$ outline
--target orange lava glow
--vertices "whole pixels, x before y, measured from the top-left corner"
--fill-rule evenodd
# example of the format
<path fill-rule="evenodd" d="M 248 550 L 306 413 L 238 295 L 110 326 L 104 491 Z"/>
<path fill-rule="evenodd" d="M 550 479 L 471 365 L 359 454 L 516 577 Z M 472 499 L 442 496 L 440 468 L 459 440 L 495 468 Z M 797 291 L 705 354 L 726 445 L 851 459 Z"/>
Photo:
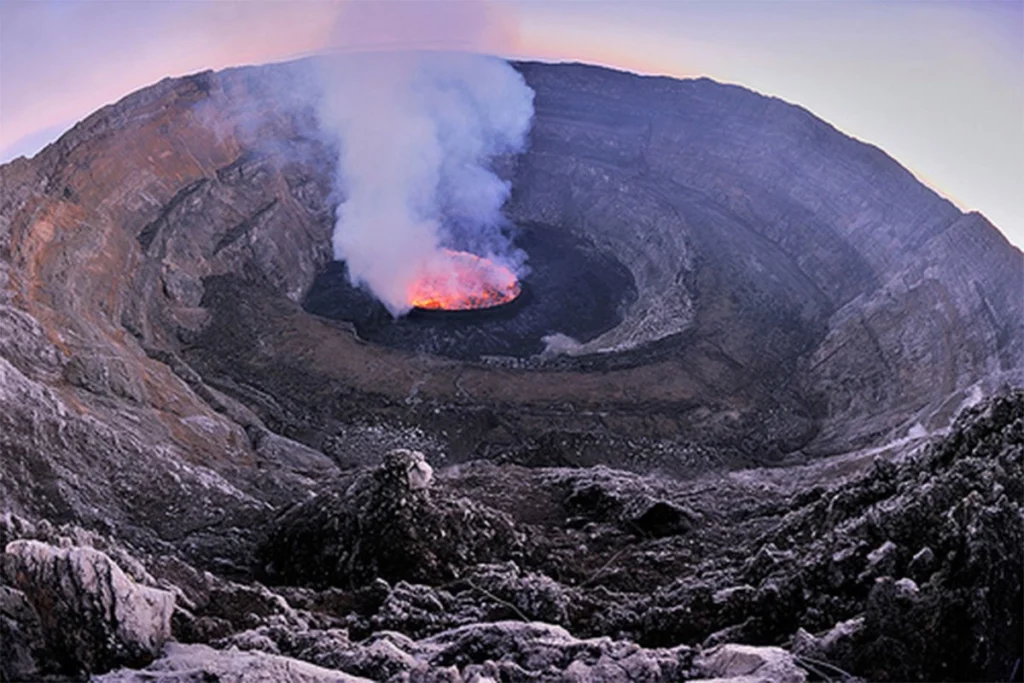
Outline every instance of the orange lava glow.
<path fill-rule="evenodd" d="M 469 310 L 493 307 L 513 301 L 521 292 L 521 286 L 515 275 L 510 269 L 491 260 L 464 251 L 443 250 L 440 256 L 430 264 L 424 275 L 409 288 L 409 304 L 415 308 L 437 310 Z"/>

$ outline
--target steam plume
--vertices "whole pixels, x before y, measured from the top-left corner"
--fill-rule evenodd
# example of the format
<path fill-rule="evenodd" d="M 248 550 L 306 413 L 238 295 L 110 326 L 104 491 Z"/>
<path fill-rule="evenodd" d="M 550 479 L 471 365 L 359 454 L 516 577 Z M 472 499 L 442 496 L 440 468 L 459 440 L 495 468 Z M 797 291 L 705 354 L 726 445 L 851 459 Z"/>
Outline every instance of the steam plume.
<path fill-rule="evenodd" d="M 507 61 L 470 53 L 392 51 L 337 55 L 325 61 L 322 125 L 340 136 L 339 196 L 345 197 L 338 208 L 333 244 L 335 258 L 346 261 L 352 281 L 369 288 L 395 316 L 407 312 L 409 287 L 445 247 L 468 248 L 517 269 L 522 263 L 522 254 L 514 254 L 502 232 L 502 207 L 511 189 L 489 169 L 489 161 L 499 154 L 522 151 L 533 114 L 533 92 Z"/>

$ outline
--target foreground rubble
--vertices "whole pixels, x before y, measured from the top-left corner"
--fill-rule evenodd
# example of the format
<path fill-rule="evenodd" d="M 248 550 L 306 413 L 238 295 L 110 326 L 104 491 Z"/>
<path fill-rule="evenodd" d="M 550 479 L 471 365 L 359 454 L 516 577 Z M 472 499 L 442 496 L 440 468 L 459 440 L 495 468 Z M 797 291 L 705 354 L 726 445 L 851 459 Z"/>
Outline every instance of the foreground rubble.
<path fill-rule="evenodd" d="M 3 552 L 0 594 L 4 681 L 106 673 L 105 681 L 182 680 L 228 676 L 233 680 L 542 681 L 737 681 L 1010 679 L 1021 656 L 1024 393 L 1016 391 L 965 411 L 949 435 L 924 446 L 861 459 L 854 456 L 781 475 L 761 470 L 679 482 L 609 470 L 528 469 L 482 462 L 434 473 L 416 452 L 389 452 L 379 467 L 349 472 L 308 501 L 282 512 L 265 532 L 253 573 L 269 584 L 232 580 L 197 568 L 177 556 L 142 553 L 98 533 L 6 515 L 0 525 Z"/>

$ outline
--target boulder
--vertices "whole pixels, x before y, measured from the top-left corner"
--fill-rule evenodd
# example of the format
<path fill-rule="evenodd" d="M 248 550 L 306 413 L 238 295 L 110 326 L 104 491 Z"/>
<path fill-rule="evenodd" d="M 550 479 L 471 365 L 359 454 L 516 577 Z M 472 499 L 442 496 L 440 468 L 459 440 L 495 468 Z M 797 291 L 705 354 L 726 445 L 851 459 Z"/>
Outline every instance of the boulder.
<path fill-rule="evenodd" d="M 759 647 L 729 643 L 711 649 L 698 656 L 693 664 L 704 678 L 700 683 L 709 683 L 713 681 L 729 681 L 733 683 L 804 683 L 807 679 L 806 673 L 797 667 L 791 654 L 785 650 L 777 647 Z"/>
<path fill-rule="evenodd" d="M 144 666 L 154 659 L 170 636 L 174 597 L 171 592 L 136 584 L 104 553 L 89 547 L 58 548 L 35 540 L 18 540 L 8 544 L 0 561 L 0 571 L 5 582 L 24 595 L 26 601 L 38 616 L 44 641 L 45 655 L 38 660 L 43 671 L 73 675 L 104 672 L 118 666 Z"/>
<path fill-rule="evenodd" d="M 305 583 L 342 586 L 365 585 L 380 577 L 389 581 L 406 580 L 432 584 L 458 577 L 464 568 L 475 563 L 514 555 L 521 542 L 510 516 L 432 485 L 432 470 L 421 453 L 403 448 L 387 452 L 378 468 L 357 472 L 353 477 L 340 480 L 319 495 L 286 511 L 274 524 L 260 554 L 263 576 L 274 583 Z"/>

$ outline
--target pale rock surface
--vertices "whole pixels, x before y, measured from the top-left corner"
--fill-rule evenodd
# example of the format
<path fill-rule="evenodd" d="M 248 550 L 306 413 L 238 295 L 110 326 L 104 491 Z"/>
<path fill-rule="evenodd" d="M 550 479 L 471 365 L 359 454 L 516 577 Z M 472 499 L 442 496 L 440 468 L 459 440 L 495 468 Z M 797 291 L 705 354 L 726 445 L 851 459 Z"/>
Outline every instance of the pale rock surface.
<path fill-rule="evenodd" d="M 730 683 L 805 683 L 807 676 L 803 670 L 797 667 L 791 654 L 781 648 L 775 647 L 759 647 L 735 644 L 724 644 L 701 654 L 695 659 L 695 668 L 709 678 L 701 679 L 701 683 L 705 683 L 730 681 Z"/>
<path fill-rule="evenodd" d="M 97 683 L 167 683 L 201 681 L 230 681 L 234 683 L 263 683 L 271 681 L 278 683 L 368 683 L 371 679 L 356 677 L 295 659 L 258 652 L 231 650 L 217 650 L 205 645 L 170 643 L 166 647 L 162 657 L 143 670 L 119 670 L 91 679 Z"/>
<path fill-rule="evenodd" d="M 18 540 L 8 544 L 0 561 L 4 581 L 22 593 L 37 613 L 45 637 L 50 660 L 44 663 L 48 667 L 55 664 L 63 673 L 101 672 L 120 665 L 143 666 L 157 656 L 170 635 L 174 597 L 170 592 L 136 584 L 104 553 L 88 547 L 57 548 L 35 540 Z"/>

